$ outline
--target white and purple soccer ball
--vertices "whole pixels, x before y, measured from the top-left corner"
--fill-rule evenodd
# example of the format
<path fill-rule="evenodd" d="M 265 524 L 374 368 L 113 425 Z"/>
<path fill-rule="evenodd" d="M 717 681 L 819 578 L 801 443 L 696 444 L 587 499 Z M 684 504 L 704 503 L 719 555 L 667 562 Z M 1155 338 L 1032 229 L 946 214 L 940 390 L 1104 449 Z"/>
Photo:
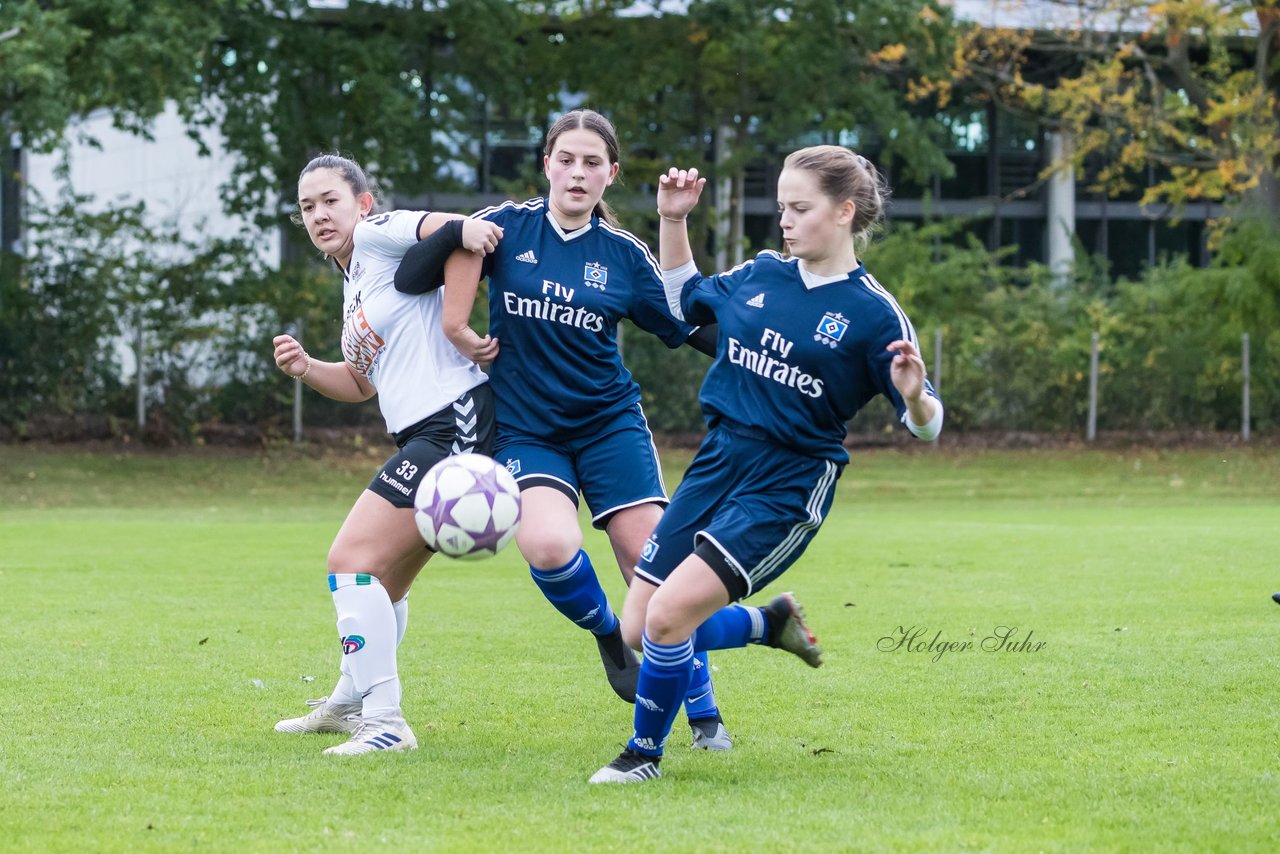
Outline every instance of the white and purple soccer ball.
<path fill-rule="evenodd" d="M 415 494 L 415 522 L 426 543 L 432 550 L 453 558 L 474 559 L 493 556 L 515 537 L 521 513 L 519 489 L 512 475 L 494 459 L 481 454 L 470 453 L 451 456 L 434 465 L 424 476 Z"/>

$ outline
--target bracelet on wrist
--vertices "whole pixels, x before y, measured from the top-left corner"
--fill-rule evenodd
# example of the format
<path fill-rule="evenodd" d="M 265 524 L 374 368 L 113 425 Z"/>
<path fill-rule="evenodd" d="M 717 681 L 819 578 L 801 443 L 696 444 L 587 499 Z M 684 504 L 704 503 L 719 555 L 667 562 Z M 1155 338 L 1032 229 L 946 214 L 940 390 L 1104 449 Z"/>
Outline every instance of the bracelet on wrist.
<path fill-rule="evenodd" d="M 659 216 L 661 220 L 665 220 L 673 223 L 682 224 L 686 223 L 686 218 L 675 218 L 669 217 L 664 215 L 659 212 Z"/>
<path fill-rule="evenodd" d="M 297 380 L 304 381 L 308 375 L 312 365 L 312 359 L 304 350 L 304 356 L 307 360 L 304 372 L 296 377 Z"/>

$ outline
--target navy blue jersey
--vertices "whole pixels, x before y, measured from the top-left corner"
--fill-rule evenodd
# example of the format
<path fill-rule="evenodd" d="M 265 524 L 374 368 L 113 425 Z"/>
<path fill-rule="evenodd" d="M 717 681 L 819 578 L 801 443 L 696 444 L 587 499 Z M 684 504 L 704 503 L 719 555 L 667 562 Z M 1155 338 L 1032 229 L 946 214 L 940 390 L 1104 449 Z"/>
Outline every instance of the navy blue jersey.
<path fill-rule="evenodd" d="M 673 348 L 683 344 L 693 328 L 671 317 L 657 264 L 647 247 L 634 236 L 593 217 L 588 225 L 567 234 L 550 218 L 545 198 L 518 203 L 510 202 L 473 214 L 501 225 L 505 232 L 495 252 L 486 256 L 483 269 L 490 282 L 490 333 L 500 341 L 500 350 L 489 375 L 498 401 L 498 424 L 504 429 L 542 437 L 586 435 L 640 400 L 640 389 L 624 366 L 617 345 L 617 323 L 625 316 Z"/>
<path fill-rule="evenodd" d="M 914 328 L 894 299 L 862 266 L 837 279 L 817 277 L 802 271 L 798 260 L 769 251 L 725 273 L 707 278 L 696 275 L 684 282 L 679 298 L 685 320 L 695 324 L 719 323 L 718 353 L 701 389 L 700 402 L 710 426 L 726 421 L 803 454 L 844 463 L 849 459 L 843 447 L 847 421 L 876 394 L 885 394 L 905 422 L 907 407 L 890 379 L 893 354 L 885 347 L 898 338 L 917 344 Z M 926 382 L 926 394 L 938 397 Z"/>

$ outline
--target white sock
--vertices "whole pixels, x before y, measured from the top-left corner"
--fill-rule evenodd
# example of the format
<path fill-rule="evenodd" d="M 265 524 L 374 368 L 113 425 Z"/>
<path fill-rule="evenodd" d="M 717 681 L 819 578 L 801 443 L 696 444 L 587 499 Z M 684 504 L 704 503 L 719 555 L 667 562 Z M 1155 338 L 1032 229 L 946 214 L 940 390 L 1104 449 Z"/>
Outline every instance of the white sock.
<path fill-rule="evenodd" d="M 337 614 L 337 626 L 343 645 L 344 663 L 349 670 L 356 694 L 363 698 L 362 718 L 369 719 L 400 715 L 401 688 L 396 665 L 396 625 L 395 610 L 386 593 L 376 577 L 365 574 L 332 574 L 329 579 Z"/>
<path fill-rule="evenodd" d="M 340 657 L 340 677 L 329 696 L 330 702 L 346 704 L 362 704 L 362 699 L 360 692 L 356 690 L 351 673 L 349 658 L 343 653 Z M 408 613 L 407 595 L 392 605 L 395 613 L 397 631 L 396 642 L 397 648 L 402 641 L 407 627 Z"/>
<path fill-rule="evenodd" d="M 353 678 L 351 674 L 347 656 L 343 655 L 340 664 L 341 675 L 329 696 L 329 701 L 335 703 L 360 705 L 362 701 L 360 693 L 356 690 Z"/>
<path fill-rule="evenodd" d="M 408 608 L 407 594 L 397 602 L 393 603 L 393 607 L 395 614 L 397 631 L 396 642 L 398 648 L 406 632 L 409 613 Z"/>

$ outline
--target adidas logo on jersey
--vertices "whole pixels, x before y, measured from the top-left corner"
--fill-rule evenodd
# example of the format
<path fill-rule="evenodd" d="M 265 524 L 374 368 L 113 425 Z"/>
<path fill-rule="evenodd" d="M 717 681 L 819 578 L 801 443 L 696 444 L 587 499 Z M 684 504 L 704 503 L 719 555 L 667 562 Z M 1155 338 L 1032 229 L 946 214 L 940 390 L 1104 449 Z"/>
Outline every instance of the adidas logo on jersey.
<path fill-rule="evenodd" d="M 527 263 L 534 264 L 538 263 L 536 256 L 531 249 L 516 256 L 516 260 Z"/>
<path fill-rule="evenodd" d="M 746 305 L 757 308 L 762 308 L 764 304 L 764 294 L 761 292 L 746 302 Z"/>

